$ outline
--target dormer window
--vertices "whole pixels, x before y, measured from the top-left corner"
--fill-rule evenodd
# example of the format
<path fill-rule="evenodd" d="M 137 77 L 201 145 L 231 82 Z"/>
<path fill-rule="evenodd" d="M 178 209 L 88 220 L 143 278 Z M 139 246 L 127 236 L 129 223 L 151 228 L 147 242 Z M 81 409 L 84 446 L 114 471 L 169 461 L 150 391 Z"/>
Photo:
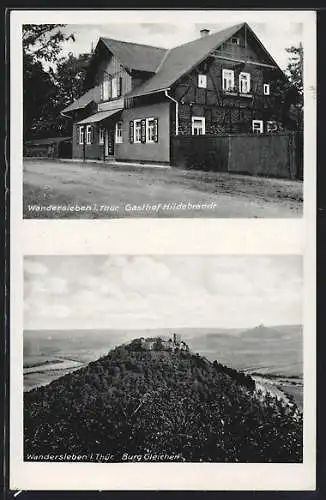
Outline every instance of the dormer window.
<path fill-rule="evenodd" d="M 222 87 L 224 91 L 233 91 L 234 89 L 234 72 L 233 70 L 223 69 L 222 72 Z"/>
<path fill-rule="evenodd" d="M 206 88 L 207 86 L 207 76 L 204 74 L 199 74 L 198 77 L 198 87 L 201 88 Z"/>
<path fill-rule="evenodd" d="M 120 97 L 121 93 L 121 78 L 119 77 L 114 77 L 112 80 L 112 98 L 116 98 Z"/>
<path fill-rule="evenodd" d="M 240 94 L 246 94 L 250 92 L 250 75 L 249 73 L 241 72 L 239 76 L 239 90 Z"/>
<path fill-rule="evenodd" d="M 264 95 L 270 95 L 270 84 L 268 83 L 264 83 L 263 87 Z"/>
<path fill-rule="evenodd" d="M 107 77 L 102 83 L 102 100 L 105 101 L 109 100 L 111 96 L 111 79 L 110 81 Z"/>

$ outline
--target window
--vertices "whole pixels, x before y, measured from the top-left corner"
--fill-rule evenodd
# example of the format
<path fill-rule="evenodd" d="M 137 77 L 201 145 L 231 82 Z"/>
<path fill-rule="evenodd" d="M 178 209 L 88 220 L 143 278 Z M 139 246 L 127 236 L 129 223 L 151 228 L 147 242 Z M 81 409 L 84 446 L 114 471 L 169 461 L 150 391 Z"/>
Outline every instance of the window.
<path fill-rule="evenodd" d="M 141 121 L 140 119 L 138 120 L 134 120 L 134 143 L 141 143 Z"/>
<path fill-rule="evenodd" d="M 92 127 L 91 125 L 87 125 L 86 130 L 86 142 L 87 144 L 91 144 L 92 142 Z"/>
<path fill-rule="evenodd" d="M 203 117 L 194 117 L 196 116 L 192 117 L 192 135 L 205 135 L 205 118 Z"/>
<path fill-rule="evenodd" d="M 116 98 L 120 96 L 121 92 L 120 90 L 121 88 L 121 78 L 119 77 L 114 77 L 112 80 L 112 98 Z"/>
<path fill-rule="evenodd" d="M 231 40 L 231 44 L 235 45 L 239 45 L 240 43 L 239 38 L 236 37 L 232 37 Z"/>
<path fill-rule="evenodd" d="M 264 83 L 263 87 L 264 93 L 264 95 L 270 95 L 270 85 L 268 83 Z"/>
<path fill-rule="evenodd" d="M 82 145 L 84 144 L 84 126 L 80 126 L 79 129 L 79 144 Z"/>
<path fill-rule="evenodd" d="M 118 122 L 116 123 L 115 132 L 115 142 L 118 143 L 122 143 L 122 122 Z"/>
<path fill-rule="evenodd" d="M 250 75 L 249 73 L 241 72 L 239 76 L 239 92 L 242 94 L 246 94 L 250 92 Z"/>
<path fill-rule="evenodd" d="M 275 121 L 267 121 L 266 126 L 266 130 L 268 133 L 272 132 L 276 132 L 278 128 L 277 122 Z"/>
<path fill-rule="evenodd" d="M 253 120 L 252 123 L 252 129 L 253 133 L 263 133 L 263 121 L 261 120 Z"/>
<path fill-rule="evenodd" d="M 223 90 L 228 91 L 233 91 L 234 89 L 234 71 L 232 70 L 223 69 L 222 72 L 222 86 Z"/>
<path fill-rule="evenodd" d="M 99 129 L 99 144 L 102 145 L 104 144 L 104 129 L 105 128 L 101 127 Z"/>
<path fill-rule="evenodd" d="M 153 143 L 158 142 L 158 118 L 142 118 L 144 119 L 131 120 L 129 123 L 129 143 Z"/>
<path fill-rule="evenodd" d="M 199 74 L 198 77 L 198 87 L 201 88 L 206 88 L 207 86 L 207 76 L 203 74 Z"/>
<path fill-rule="evenodd" d="M 146 121 L 146 142 L 155 142 L 155 119 L 153 118 L 147 118 Z"/>
<path fill-rule="evenodd" d="M 102 99 L 105 101 L 109 99 L 110 98 L 111 90 L 111 82 L 107 77 L 102 83 Z"/>

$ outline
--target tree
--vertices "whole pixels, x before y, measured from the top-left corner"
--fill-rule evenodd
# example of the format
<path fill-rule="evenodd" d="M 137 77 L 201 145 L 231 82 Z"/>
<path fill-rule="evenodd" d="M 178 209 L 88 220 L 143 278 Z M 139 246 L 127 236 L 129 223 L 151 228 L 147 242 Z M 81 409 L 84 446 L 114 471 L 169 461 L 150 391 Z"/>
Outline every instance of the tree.
<path fill-rule="evenodd" d="M 22 28 L 22 33 L 23 49 L 24 55 L 30 55 L 34 61 L 41 61 L 54 62 L 58 57 L 62 48 L 61 43 L 70 40 L 76 41 L 73 33 L 67 35 L 61 30 L 66 26 L 63 24 L 42 24 L 38 25 L 32 24 L 24 24 Z"/>
<path fill-rule="evenodd" d="M 302 129 L 303 123 L 303 47 L 300 41 L 299 46 L 292 46 L 285 49 L 289 56 L 288 64 L 285 72 L 290 82 L 290 88 L 288 92 L 289 106 L 288 116 L 290 120 L 294 124 L 296 129 Z"/>
<path fill-rule="evenodd" d="M 286 69 L 286 73 L 291 83 L 296 89 L 298 93 L 302 98 L 303 94 L 303 47 L 301 41 L 297 47 L 293 46 L 285 49 L 289 55 L 289 59 L 288 64 Z"/>
<path fill-rule="evenodd" d="M 81 54 L 76 58 L 72 53 L 69 53 L 67 58 L 59 62 L 54 75 L 58 91 L 58 100 L 61 102 L 62 108 L 81 96 L 85 90 L 85 84 L 86 70 L 92 54 L 87 53 Z"/>
<path fill-rule="evenodd" d="M 55 97 L 56 90 L 55 85 L 50 75 L 44 70 L 40 61 L 34 61 L 31 55 L 26 54 L 23 59 L 23 117 L 24 137 L 42 136 L 48 127 L 48 124 L 51 119 L 53 104 Z"/>
<path fill-rule="evenodd" d="M 23 128 L 24 139 L 34 137 L 44 137 L 67 133 L 67 123 L 60 117 L 59 112 L 60 104 L 57 97 L 57 83 L 55 79 L 53 70 L 49 64 L 56 62 L 62 49 L 62 43 L 70 39 L 74 40 L 74 34 L 67 35 L 61 29 L 66 25 L 58 24 L 52 24 L 30 25 L 25 24 L 22 29 L 23 33 L 22 41 L 23 49 L 23 95 L 24 99 L 23 106 Z M 46 64 L 48 67 L 47 71 L 45 68 Z"/>

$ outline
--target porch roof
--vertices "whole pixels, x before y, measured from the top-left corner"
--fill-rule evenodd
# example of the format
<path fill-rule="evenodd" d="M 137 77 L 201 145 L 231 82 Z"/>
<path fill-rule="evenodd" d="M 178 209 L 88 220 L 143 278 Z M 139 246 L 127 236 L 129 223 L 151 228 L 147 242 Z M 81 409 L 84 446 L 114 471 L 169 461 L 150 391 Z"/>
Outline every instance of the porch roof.
<path fill-rule="evenodd" d="M 78 122 L 79 125 L 84 124 L 88 124 L 98 122 L 100 122 L 116 114 L 121 112 L 124 108 L 117 108 L 117 109 L 98 112 Z"/>

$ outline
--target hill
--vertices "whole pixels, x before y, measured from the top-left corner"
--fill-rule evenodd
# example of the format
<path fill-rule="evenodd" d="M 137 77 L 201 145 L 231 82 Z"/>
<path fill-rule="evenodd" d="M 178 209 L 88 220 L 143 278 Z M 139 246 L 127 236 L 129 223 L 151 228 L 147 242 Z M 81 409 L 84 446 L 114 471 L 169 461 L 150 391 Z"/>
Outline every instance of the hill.
<path fill-rule="evenodd" d="M 212 362 L 188 350 L 159 350 L 159 343 L 151 350 L 143 348 L 137 340 L 114 349 L 107 355 L 42 387 L 26 392 L 24 396 L 24 460 L 37 460 L 41 456 L 51 454 L 54 461 L 71 454 L 83 456 L 83 461 L 135 461 L 158 460 L 152 457 L 160 456 L 160 461 L 247 462 L 302 462 L 302 416 L 294 405 L 289 406 L 273 397 L 255 390 L 255 383 L 251 377 L 217 362 Z"/>
<path fill-rule="evenodd" d="M 258 372 L 264 374 L 302 377 L 303 371 L 303 344 L 302 325 L 266 326 L 260 325 L 250 329 L 235 330 L 216 333 L 210 333 L 192 338 L 191 343 L 194 348 L 211 360 L 218 358 L 224 363 L 245 371 L 248 373 Z"/>

